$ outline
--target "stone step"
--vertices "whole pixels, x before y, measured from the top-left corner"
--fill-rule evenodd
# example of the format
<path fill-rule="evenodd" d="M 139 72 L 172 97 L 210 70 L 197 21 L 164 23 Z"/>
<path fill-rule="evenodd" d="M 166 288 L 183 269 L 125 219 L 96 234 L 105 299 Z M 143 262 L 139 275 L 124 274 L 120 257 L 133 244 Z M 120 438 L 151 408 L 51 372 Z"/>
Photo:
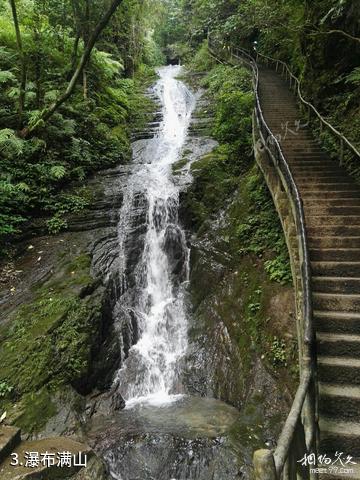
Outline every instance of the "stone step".
<path fill-rule="evenodd" d="M 314 144 L 318 145 L 311 134 L 304 132 L 292 133 L 288 130 L 286 132 L 286 127 L 282 128 L 281 125 L 276 125 L 275 127 L 272 123 L 271 130 L 278 135 L 280 139 L 280 143 L 286 146 L 295 141 L 297 145 L 301 143 L 308 143 L 312 145 Z"/>
<path fill-rule="evenodd" d="M 298 185 L 302 188 L 309 186 L 309 187 L 313 187 L 317 188 L 318 187 L 329 186 L 339 185 L 346 188 L 351 186 L 353 187 L 356 185 L 350 177 L 346 175 L 338 176 L 330 176 L 324 177 L 314 174 L 306 176 L 296 176 L 296 181 Z"/>
<path fill-rule="evenodd" d="M 316 261 L 344 261 L 342 260 L 351 261 L 360 261 L 360 248 L 342 248 L 336 247 L 338 248 L 316 248 L 318 249 L 312 248 L 310 250 L 310 259 Z"/>
<path fill-rule="evenodd" d="M 360 335 L 348 334 L 333 333 L 327 332 L 317 332 L 316 336 L 317 338 L 317 353 L 324 356 L 349 357 L 360 358 Z"/>
<path fill-rule="evenodd" d="M 360 457 L 360 424 L 357 422 L 353 422 L 330 418 L 322 416 L 319 423 L 320 429 L 320 451 L 325 453 L 329 456 L 335 456 L 336 451 L 344 452 L 345 456 L 350 455 L 354 457 Z M 340 478 L 347 478 L 349 477 L 341 475 Z"/>
<path fill-rule="evenodd" d="M 328 276 L 351 277 L 360 277 L 360 261 L 356 262 L 345 261 L 341 262 L 335 261 L 312 261 L 311 266 L 312 272 L 314 276 Z"/>
<path fill-rule="evenodd" d="M 302 191 L 306 192 L 313 191 L 317 191 L 318 193 L 327 192 L 337 192 L 350 191 L 352 192 L 360 189 L 353 183 L 349 181 L 347 182 L 319 182 L 315 181 L 313 182 L 304 184 L 300 183 L 299 186 Z"/>
<path fill-rule="evenodd" d="M 343 176 L 345 171 L 334 165 L 328 163 L 324 163 L 313 165 L 313 166 L 301 163 L 300 165 L 299 163 L 295 164 L 291 163 L 290 166 L 292 171 L 299 175 L 307 176 L 311 175 L 322 176 L 329 176 L 333 177 L 333 176 L 337 177 L 339 175 Z"/>
<path fill-rule="evenodd" d="M 318 248 L 360 248 L 360 236 L 312 236 L 308 238 L 308 243 L 309 247 Z"/>
<path fill-rule="evenodd" d="M 321 415 L 345 420 L 354 420 L 358 421 L 360 417 L 360 387 L 351 385 L 343 385 L 320 383 L 319 386 L 319 411 Z"/>
<path fill-rule="evenodd" d="M 336 181 L 339 182 L 346 182 L 351 181 L 347 175 L 343 174 L 342 175 L 338 172 L 334 172 L 330 174 L 326 172 L 321 172 L 315 171 L 317 172 L 308 172 L 305 176 L 303 173 L 305 172 L 296 172 L 294 177 L 298 185 L 305 185 L 308 183 L 324 183 Z M 291 169 L 293 173 L 293 168 L 291 168 Z"/>
<path fill-rule="evenodd" d="M 354 294 L 332 293 L 313 292 L 313 305 L 315 310 L 333 311 L 356 312 L 360 311 L 360 294 Z"/>
<path fill-rule="evenodd" d="M 293 172 L 302 173 L 306 172 L 307 174 L 311 174 L 313 168 L 315 173 L 324 169 L 329 171 L 333 171 L 336 167 L 336 164 L 331 163 L 321 154 L 317 156 L 313 154 L 307 155 L 297 155 L 295 156 L 287 154 L 287 162 L 290 168 Z"/>
<path fill-rule="evenodd" d="M 285 145 L 282 144 L 282 149 L 284 153 L 286 159 L 290 159 L 296 157 L 300 158 L 303 157 L 308 157 L 310 162 L 316 162 L 320 163 L 326 161 L 322 158 L 323 154 L 323 150 L 321 148 L 314 145 L 309 145 L 305 141 L 302 146 L 296 146 L 290 143 Z M 293 163 L 289 160 L 287 160 L 290 165 Z M 312 157 L 312 160 L 309 159 Z"/>
<path fill-rule="evenodd" d="M 307 226 L 306 225 L 306 229 L 308 237 L 317 237 L 321 235 L 332 237 L 360 237 L 360 225 L 343 225 L 339 226 L 335 225 L 331 225 L 327 224 L 329 225 Z"/>
<path fill-rule="evenodd" d="M 328 155 L 321 150 L 314 152 L 306 152 L 295 154 L 290 152 L 287 158 L 288 162 L 291 166 L 296 166 L 300 167 L 307 166 L 312 166 L 312 162 L 314 167 L 326 167 L 324 166 L 332 167 L 336 167 L 339 165 L 330 159 Z"/>
<path fill-rule="evenodd" d="M 334 332 L 343 333 L 355 334 L 360 335 L 360 313 L 356 313 L 329 311 L 320 311 L 314 310 L 313 313 L 315 326 L 318 331 L 336 333 Z"/>
<path fill-rule="evenodd" d="M 306 222 L 310 227 L 313 225 L 336 225 L 340 226 L 345 225 L 360 226 L 360 215 L 342 215 L 306 215 Z"/>
<path fill-rule="evenodd" d="M 21 432 L 19 428 L 5 425 L 0 425 L 0 465 L 4 461 L 6 457 L 8 457 L 21 442 Z"/>
<path fill-rule="evenodd" d="M 360 190 L 355 187 L 354 188 L 342 190 L 321 190 L 323 191 L 315 190 L 306 190 L 306 189 L 302 191 L 302 195 L 303 201 L 311 201 L 311 200 L 315 202 L 319 199 L 324 200 L 328 199 L 337 200 L 335 199 L 350 198 L 354 199 L 356 198 L 360 198 Z"/>
<path fill-rule="evenodd" d="M 319 355 L 317 360 L 318 368 L 318 380 L 321 382 L 326 383 L 347 384 L 359 386 L 360 384 L 360 359 L 358 358 L 349 357 L 321 356 Z"/>
<path fill-rule="evenodd" d="M 331 208 L 336 207 L 340 208 L 349 207 L 360 207 L 360 197 L 355 197 L 353 198 L 319 198 L 315 201 L 316 200 L 308 199 L 307 197 L 303 198 L 303 203 L 306 211 L 313 208 L 317 208 L 321 209 L 326 207 Z"/>
<path fill-rule="evenodd" d="M 312 286 L 313 290 L 317 292 L 332 293 L 349 293 L 360 294 L 360 277 L 338 277 L 312 276 Z"/>

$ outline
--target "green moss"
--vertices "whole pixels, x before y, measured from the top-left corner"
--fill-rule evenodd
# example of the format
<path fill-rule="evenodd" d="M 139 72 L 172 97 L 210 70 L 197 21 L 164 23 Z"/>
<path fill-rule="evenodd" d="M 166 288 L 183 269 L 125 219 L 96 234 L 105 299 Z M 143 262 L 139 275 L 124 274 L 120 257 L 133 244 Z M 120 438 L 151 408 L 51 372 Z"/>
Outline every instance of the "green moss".
<path fill-rule="evenodd" d="M 157 109 L 155 102 L 150 98 L 144 94 L 146 88 L 148 87 L 156 81 L 156 75 L 154 69 L 144 70 L 138 72 L 133 84 L 134 86 L 129 97 L 130 107 L 130 131 L 145 129 L 148 123 L 152 120 Z"/>
<path fill-rule="evenodd" d="M 24 431 L 31 433 L 36 432 L 46 425 L 47 421 L 57 413 L 56 407 L 52 401 L 51 394 L 48 389 L 42 388 L 41 390 L 24 395 L 21 402 L 17 406 L 18 413 L 14 420 L 17 426 L 21 428 Z"/>
<path fill-rule="evenodd" d="M 222 149 L 217 149 L 191 165 L 191 172 L 194 179 L 193 183 L 189 190 L 186 198 L 188 207 L 192 215 L 192 221 L 195 226 L 200 227 L 203 222 L 207 220 L 224 205 L 232 192 L 236 189 L 238 181 L 237 176 L 229 175 L 228 166 L 228 156 L 224 153 Z"/>
<path fill-rule="evenodd" d="M 47 383 L 67 381 L 74 381 L 86 372 L 89 349 L 89 337 L 91 330 L 87 330 L 90 326 L 88 322 L 90 312 L 84 302 L 80 302 L 76 296 L 48 292 L 32 303 L 21 308 L 13 323 L 0 348 L 0 362 L 2 366 L 0 379 L 14 385 L 12 396 L 19 396 L 37 389 Z"/>
<path fill-rule="evenodd" d="M 189 160 L 187 156 L 190 152 L 189 151 L 185 151 L 181 159 L 173 164 L 172 167 L 172 171 L 174 175 L 179 174 L 184 167 L 185 167 Z"/>
<path fill-rule="evenodd" d="M 62 257 L 54 275 L 46 282 L 34 287 L 34 299 L 20 307 L 7 331 L 3 330 L 0 345 L 0 381 L 11 387 L 1 399 L 0 408 L 9 407 L 9 402 L 20 401 L 24 410 L 24 424 L 32 424 L 31 409 L 38 408 L 39 412 L 44 401 L 45 391 L 58 388 L 60 385 L 68 383 L 74 384 L 86 376 L 90 365 L 91 353 L 99 326 L 100 306 L 92 303 L 91 298 L 79 299 L 79 291 L 93 281 L 90 275 L 90 257 L 83 253 L 68 261 L 67 256 Z M 39 423 L 35 422 L 32 428 L 37 428 Z M 42 391 L 43 395 L 37 396 L 37 391 Z M 50 415 L 52 410 L 47 411 Z"/>

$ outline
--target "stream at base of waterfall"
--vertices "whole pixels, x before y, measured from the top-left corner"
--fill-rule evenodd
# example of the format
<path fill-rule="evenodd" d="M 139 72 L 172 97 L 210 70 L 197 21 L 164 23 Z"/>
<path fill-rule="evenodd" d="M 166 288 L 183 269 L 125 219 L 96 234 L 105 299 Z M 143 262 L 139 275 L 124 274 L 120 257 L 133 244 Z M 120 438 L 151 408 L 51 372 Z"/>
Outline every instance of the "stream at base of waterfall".
<path fill-rule="evenodd" d="M 159 69 L 159 79 L 153 89 L 162 104 L 162 121 L 154 138 L 133 142 L 133 162 L 126 183 L 118 230 L 121 290 L 114 314 L 123 320 L 118 325 L 126 323 L 132 337 L 131 347 L 122 353 L 124 360 L 114 379 L 115 388 L 125 400 L 126 408 L 109 416 L 94 416 L 89 433 L 91 442 L 107 463 L 112 478 L 116 480 L 231 480 L 247 476 L 250 452 L 238 445 L 239 413 L 236 409 L 216 399 L 190 396 L 187 392 L 183 375 L 188 343 L 188 326 L 191 315 L 186 292 L 189 273 L 189 248 L 178 218 L 179 196 L 181 180 L 173 175 L 172 167 L 181 157 L 196 99 L 182 81 L 176 78 L 181 72 L 181 66 L 169 66 Z M 184 168 L 183 176 L 189 176 L 189 169 Z"/>

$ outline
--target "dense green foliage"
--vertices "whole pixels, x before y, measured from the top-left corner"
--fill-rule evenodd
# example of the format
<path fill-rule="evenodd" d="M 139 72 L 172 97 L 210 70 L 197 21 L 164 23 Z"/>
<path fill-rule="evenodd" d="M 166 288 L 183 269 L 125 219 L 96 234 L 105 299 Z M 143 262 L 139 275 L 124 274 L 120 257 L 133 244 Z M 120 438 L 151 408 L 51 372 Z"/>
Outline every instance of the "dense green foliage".
<path fill-rule="evenodd" d="M 0 245 L 11 235 L 21 231 L 33 217 L 48 217 L 46 224 L 50 232 L 56 232 L 66 227 L 66 213 L 79 211 L 89 202 L 85 190 L 81 187 L 86 176 L 95 170 L 128 160 L 130 152 L 130 131 L 139 115 L 140 106 L 147 105 L 142 94 L 152 73 L 151 67 L 162 61 L 161 54 L 152 37 L 153 19 L 151 9 L 157 4 L 135 0 L 124 0 L 99 39 L 72 94 L 47 121 L 39 120 L 48 107 L 64 92 L 99 17 L 109 2 L 67 1 L 61 3 L 50 0 L 46 2 L 22 0 L 15 2 L 22 41 L 22 52 L 19 48 L 10 7 L 5 1 L 0 8 Z M 24 104 L 20 116 L 22 65 L 22 56 L 25 60 L 26 84 L 24 94 Z M 25 137 L 23 129 L 35 127 L 34 133 Z M 76 186 L 76 195 L 69 190 L 68 185 Z"/>
<path fill-rule="evenodd" d="M 304 94 L 350 139 L 359 146 L 360 128 L 360 93 L 359 70 L 360 46 L 360 3 L 356 0 L 321 0 L 316 2 L 291 0 L 244 0 L 240 1 L 208 0 L 167 0 L 168 9 L 171 13 L 163 27 L 160 40 L 168 44 L 173 56 L 181 55 L 191 58 L 198 47 L 208 34 L 226 43 L 252 48 L 255 40 L 259 51 L 288 62 L 295 73 L 301 78 Z"/>

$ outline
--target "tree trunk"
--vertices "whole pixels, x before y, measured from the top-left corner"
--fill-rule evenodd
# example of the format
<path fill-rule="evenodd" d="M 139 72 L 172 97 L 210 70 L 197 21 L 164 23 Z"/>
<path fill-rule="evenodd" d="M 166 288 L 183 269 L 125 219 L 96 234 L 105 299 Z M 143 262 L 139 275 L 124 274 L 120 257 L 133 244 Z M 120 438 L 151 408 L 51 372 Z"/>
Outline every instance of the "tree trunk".
<path fill-rule="evenodd" d="M 45 122 L 51 118 L 51 117 L 64 102 L 71 96 L 75 89 L 77 83 L 90 57 L 93 48 L 98 38 L 123 0 L 113 0 L 110 6 L 98 23 L 92 33 L 81 57 L 74 73 L 68 84 L 68 85 L 64 93 L 60 95 L 58 99 L 54 103 L 44 110 L 38 120 L 37 124 L 31 127 L 27 127 L 22 130 L 21 135 L 22 138 L 26 138 L 31 133 L 38 127 L 39 123 Z"/>
<path fill-rule="evenodd" d="M 20 88 L 19 98 L 18 113 L 18 129 L 21 130 L 22 126 L 22 120 L 24 108 L 26 91 L 26 75 L 27 77 L 26 68 L 26 63 L 22 45 L 22 41 L 20 29 L 19 25 L 15 0 L 10 0 L 10 4 L 12 12 L 14 26 L 16 34 L 16 38 L 18 51 L 20 59 L 20 67 L 21 71 Z"/>
<path fill-rule="evenodd" d="M 78 49 L 80 38 L 80 33 L 78 32 L 77 31 L 76 36 L 74 42 L 73 50 L 72 55 L 71 70 L 70 70 L 68 78 L 70 79 L 73 73 L 77 63 L 78 57 Z"/>
<path fill-rule="evenodd" d="M 90 24 L 90 5 L 89 0 L 86 0 L 85 5 L 85 22 L 83 34 L 84 46 L 85 49 L 87 45 L 89 40 Z M 88 64 L 90 61 L 90 56 L 87 63 L 84 67 L 83 72 L 83 97 L 85 101 L 87 100 L 88 96 L 88 88 L 87 75 L 86 68 Z"/>

